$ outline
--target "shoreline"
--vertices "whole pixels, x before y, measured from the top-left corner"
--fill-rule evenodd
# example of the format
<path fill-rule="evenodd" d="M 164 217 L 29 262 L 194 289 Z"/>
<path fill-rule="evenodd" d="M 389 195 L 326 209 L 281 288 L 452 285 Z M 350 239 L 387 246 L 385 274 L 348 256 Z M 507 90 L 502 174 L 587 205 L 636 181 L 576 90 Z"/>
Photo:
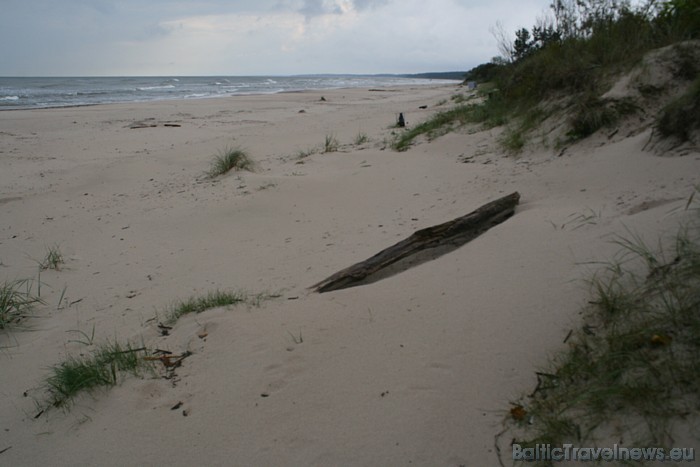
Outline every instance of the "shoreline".
<path fill-rule="evenodd" d="M 374 86 L 366 83 L 361 86 L 335 86 L 312 88 L 285 89 L 263 90 L 213 94 L 199 95 L 193 90 L 194 94 L 174 97 L 154 97 L 142 99 L 127 99 L 105 102 L 66 104 L 49 104 L 41 106 L 16 107 L 8 106 L 0 106 L 0 111 L 13 110 L 35 110 L 57 108 L 70 108 L 96 105 L 123 104 L 145 102 L 156 102 L 176 100 L 192 100 L 259 95 L 268 95 L 314 91 L 324 91 L 350 89 L 364 89 Z M 462 81 L 457 80 L 405 78 L 407 80 L 413 80 L 413 83 L 389 84 L 384 87 L 390 88 L 394 87 L 399 88 L 407 86 L 432 86 L 460 84 Z M 179 82 L 179 78 L 185 79 L 198 77 L 143 77 L 143 79 L 162 79 L 175 80 Z M 337 75 L 337 77 L 359 78 L 372 77 L 372 75 Z M 306 77 L 300 76 L 278 77 L 278 79 L 286 78 L 295 79 L 301 79 Z M 71 79 L 78 80 L 83 79 L 78 77 L 70 78 L 46 78 L 50 79 Z M 114 93 L 124 92 L 124 89 L 114 89 Z M 7 79 L 42 79 L 40 78 L 11 78 Z M 139 79 L 142 77 L 126 77 L 124 79 Z M 118 79 L 121 77 L 105 77 L 105 79 Z M 267 77 L 262 76 L 249 78 L 262 79 Z M 99 94 L 106 94 L 105 91 L 100 90 Z M 17 95 L 11 100 L 20 99 Z M 153 90 L 161 86 L 152 86 Z M 100 79 L 88 77 L 84 79 Z M 377 75 L 378 79 L 384 75 Z M 215 77 L 201 77 L 205 78 L 217 78 Z"/>
<path fill-rule="evenodd" d="M 588 298 L 581 280 L 590 276 L 590 262 L 610 259 L 618 249 L 609 238 L 632 231 L 653 242 L 673 225 L 698 180 L 700 154 L 662 158 L 643 150 L 650 131 L 609 143 L 602 137 L 571 147 L 562 156 L 546 148 L 511 158 L 497 145 L 502 129 L 464 128 L 398 153 L 390 149 L 396 114 L 403 111 L 412 126 L 447 107 L 456 84 L 376 91 L 355 88 L 221 98 L 161 101 L 44 109 L 0 115 L 0 199 L 4 215 L 0 219 L 0 280 L 37 279 L 37 263 L 51 246 L 58 245 L 66 260 L 59 270 L 40 271 L 44 302 L 25 323 L 32 329 L 0 333 L 5 378 L 1 387 L 0 409 L 2 462 L 61 465 L 192 464 L 206 456 L 208 463 L 251 465 L 495 465 L 494 438 L 513 398 L 534 387 L 536 368 L 559 348 Z M 309 286 L 421 229 L 456 218 L 514 190 L 523 195 L 514 216 L 456 250 L 373 284 L 318 295 Z M 111 340 L 138 342 L 175 353 L 192 352 L 168 381 L 159 374 L 124 378 L 115 388 L 79 396 L 68 411 L 52 409 L 34 420 L 47 368 Z M 218 289 L 281 295 L 258 306 L 220 308 L 182 318 L 164 335 L 157 326 L 172 303 Z M 213 156 L 228 145 L 245 148 L 258 166 L 256 172 L 237 172 L 213 179 L 204 177 Z M 131 123 L 149 119 L 157 123 L 177 121 L 183 126 L 129 129 Z M 328 135 L 338 139 L 338 151 L 325 153 L 321 150 Z"/>

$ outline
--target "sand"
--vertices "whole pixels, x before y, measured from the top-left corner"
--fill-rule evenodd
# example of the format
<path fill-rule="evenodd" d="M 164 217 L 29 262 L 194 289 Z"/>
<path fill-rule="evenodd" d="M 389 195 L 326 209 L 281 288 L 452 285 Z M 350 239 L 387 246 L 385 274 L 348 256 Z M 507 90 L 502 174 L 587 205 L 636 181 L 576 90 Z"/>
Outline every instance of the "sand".
<path fill-rule="evenodd" d="M 682 208 L 700 180 L 700 152 L 687 151 L 683 157 L 661 157 L 645 149 L 651 129 L 609 139 L 601 135 L 563 151 L 541 148 L 516 157 L 504 155 L 495 142 L 500 130 L 463 129 L 398 154 L 386 146 L 399 111 L 413 125 L 427 118 L 459 89 L 445 85 L 377 90 L 359 89 L 214 99 L 0 112 L 0 280 L 37 278 L 37 262 L 56 244 L 67 259 L 60 269 L 41 272 L 43 306 L 37 307 L 23 330 L 0 333 L 0 452 L 1 465 L 497 465 L 493 442 L 511 402 L 536 384 L 535 370 L 560 348 L 569 329 L 576 325 L 588 293 L 584 280 L 594 269 L 589 262 L 610 259 L 619 248 L 610 241 L 629 230 L 651 241 L 675 231 Z M 514 216 L 458 250 L 373 284 L 320 295 L 307 290 L 311 285 L 423 228 L 463 215 L 487 202 L 516 190 L 523 196 Z M 69 411 L 53 409 L 35 418 L 44 396 L 42 386 L 51 366 L 93 348 L 80 341 L 94 332 L 94 343 L 129 340 L 178 353 L 191 350 L 173 381 L 154 376 L 128 377 L 115 388 L 77 397 Z M 214 310 L 180 319 L 167 337 L 159 334 L 157 324 L 170 304 L 217 288 L 278 294 L 261 305 Z M 256 173 L 232 173 L 209 181 L 204 175 L 214 154 L 228 146 L 245 148 L 258 164 Z M 340 151 L 298 159 L 298 154 L 321 146 L 330 134 L 340 142 Z M 369 137 L 369 143 L 353 144 L 360 131 Z"/>

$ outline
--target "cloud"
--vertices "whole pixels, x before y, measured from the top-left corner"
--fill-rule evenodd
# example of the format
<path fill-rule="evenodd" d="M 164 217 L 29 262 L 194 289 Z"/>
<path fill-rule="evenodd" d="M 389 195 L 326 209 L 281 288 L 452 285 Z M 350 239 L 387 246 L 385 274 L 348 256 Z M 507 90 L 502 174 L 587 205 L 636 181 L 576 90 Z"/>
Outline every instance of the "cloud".
<path fill-rule="evenodd" d="M 160 75 L 342 73 L 412 72 L 470 68 L 489 59 L 498 53 L 495 40 L 489 30 L 499 20 L 507 31 L 531 26 L 542 11 L 541 0 L 399 0 L 200 0 L 9 0 L 3 0 L 0 24 L 0 75 L 155 74 Z"/>

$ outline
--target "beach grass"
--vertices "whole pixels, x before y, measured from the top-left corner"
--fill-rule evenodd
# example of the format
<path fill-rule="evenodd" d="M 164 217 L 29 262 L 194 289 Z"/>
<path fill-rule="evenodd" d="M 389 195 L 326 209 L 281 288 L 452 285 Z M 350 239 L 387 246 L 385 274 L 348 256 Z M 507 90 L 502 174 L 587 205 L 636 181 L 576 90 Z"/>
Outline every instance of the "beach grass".
<path fill-rule="evenodd" d="M 480 123 L 489 128 L 506 124 L 506 115 L 499 99 L 494 98 L 478 104 L 461 104 L 450 109 L 438 112 L 425 121 L 411 128 L 397 134 L 392 143 L 392 148 L 397 151 L 406 151 L 418 137 L 424 136 L 431 140 L 450 132 L 457 128 L 469 123 Z"/>
<path fill-rule="evenodd" d="M 570 128 L 566 135 L 572 141 L 583 139 L 604 128 L 609 128 L 616 124 L 623 117 L 634 113 L 640 108 L 633 100 L 628 98 L 619 100 L 609 101 L 599 98 L 593 95 L 582 98 L 574 104 L 574 108 L 568 123 Z"/>
<path fill-rule="evenodd" d="M 49 375 L 44 382 L 47 393 L 47 407 L 67 407 L 77 395 L 85 391 L 90 392 L 100 388 L 109 388 L 119 383 L 121 375 L 130 374 L 139 376 L 152 367 L 143 357 L 149 352 L 145 347 L 136 347 L 129 343 L 123 345 L 115 341 L 101 344 L 88 355 L 76 357 L 71 355 L 62 362 L 52 367 Z"/>
<path fill-rule="evenodd" d="M 64 257 L 58 245 L 52 245 L 54 246 L 47 247 L 47 251 L 42 261 L 39 262 L 39 267 L 44 270 L 49 269 L 56 270 L 60 270 L 61 265 L 65 263 Z"/>
<path fill-rule="evenodd" d="M 359 132 L 356 136 L 354 141 L 355 145 L 359 146 L 369 142 L 369 138 L 367 134 L 363 132 Z"/>
<path fill-rule="evenodd" d="M 6 281 L 0 285 L 0 330 L 8 329 L 17 326 L 22 320 L 30 315 L 35 305 L 44 303 L 39 293 L 34 291 L 34 281 L 31 279 L 20 279 L 22 280 Z"/>
<path fill-rule="evenodd" d="M 521 151 L 538 125 L 530 125 L 532 111 L 545 103 L 562 102 L 559 112 L 567 127 L 564 132 L 568 143 L 579 141 L 605 128 L 612 127 L 625 117 L 639 111 L 637 104 L 630 99 L 615 100 L 602 98 L 614 79 L 638 64 L 648 51 L 676 43 L 677 57 L 674 72 L 679 80 L 696 80 L 699 68 L 693 46 L 683 42 L 700 36 L 697 9 L 694 2 L 671 0 L 655 11 L 640 5 L 633 8 L 624 3 L 553 3 L 552 7 L 563 25 L 571 29 L 550 30 L 546 42 L 504 43 L 502 49 L 513 52 L 516 46 L 527 46 L 523 54 L 496 58 L 493 62 L 477 66 L 467 74 L 468 78 L 480 81 L 477 94 L 482 103 L 464 94 L 456 94 L 451 97 L 453 108 L 437 113 L 425 122 L 401 133 L 394 140 L 392 147 L 399 152 L 408 149 L 419 136 L 426 136 L 428 140 L 441 136 L 469 123 L 482 123 L 485 129 L 513 122 L 500 141 L 505 150 L 512 152 Z M 696 82 L 689 93 L 667 107 L 656 123 L 662 136 L 674 136 L 683 141 L 690 139 L 690 133 L 700 126 L 694 115 L 700 114 L 698 95 L 700 86 Z M 533 27 L 533 37 L 544 30 Z M 683 115 L 694 116 L 684 120 Z"/>
<path fill-rule="evenodd" d="M 656 127 L 661 134 L 665 137 L 674 137 L 682 143 L 691 139 L 691 134 L 700 128 L 700 78 L 696 78 L 688 91 L 667 105 L 662 111 L 656 122 Z"/>
<path fill-rule="evenodd" d="M 198 314 L 210 309 L 221 307 L 234 306 L 244 304 L 250 306 L 259 307 L 264 301 L 275 297 L 278 295 L 263 293 L 252 294 L 244 291 L 228 291 L 216 289 L 204 295 L 194 296 L 176 302 L 167 309 L 165 313 L 167 323 L 172 324 L 176 322 L 181 317 L 188 314 Z"/>
<path fill-rule="evenodd" d="M 536 373 L 538 384 L 532 393 L 511 404 L 508 419 L 516 435 L 516 442 L 524 447 L 546 444 L 560 446 L 565 443 L 580 445 L 597 441 L 614 427 L 616 435 L 630 441 L 626 444 L 649 446 L 668 446 L 673 422 L 682 420 L 700 404 L 700 215 L 682 227 L 669 248 L 652 248 L 637 235 L 618 237 L 616 241 L 623 253 L 590 279 L 592 296 L 581 327 L 569 333 L 565 340 L 568 349 L 555 355 L 547 365 Z M 551 465 L 548 461 L 532 465 Z"/>
<path fill-rule="evenodd" d="M 214 178 L 232 171 L 240 171 L 244 170 L 249 171 L 253 171 L 255 167 L 255 164 L 253 160 L 246 151 L 239 148 L 230 148 L 228 147 L 216 154 L 211 162 L 210 168 L 207 174 L 209 178 Z"/>
<path fill-rule="evenodd" d="M 325 136 L 325 139 L 323 145 L 323 153 L 337 152 L 340 146 L 339 142 L 335 136 L 331 134 Z"/>
<path fill-rule="evenodd" d="M 311 149 L 303 150 L 299 150 L 296 155 L 295 158 L 296 160 L 300 161 L 309 157 L 317 153 L 318 153 L 318 148 L 309 148 Z"/>

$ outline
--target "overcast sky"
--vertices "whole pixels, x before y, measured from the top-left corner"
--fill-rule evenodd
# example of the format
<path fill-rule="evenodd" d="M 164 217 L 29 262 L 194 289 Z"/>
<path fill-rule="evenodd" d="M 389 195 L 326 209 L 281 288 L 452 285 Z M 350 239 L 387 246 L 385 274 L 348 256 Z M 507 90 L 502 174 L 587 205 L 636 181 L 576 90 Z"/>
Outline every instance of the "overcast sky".
<path fill-rule="evenodd" d="M 62 0 L 0 0 L 0 76 L 185 75 L 278 75 L 324 73 L 409 73 L 431 71 L 467 70 L 498 55 L 497 43 L 490 31 L 499 21 L 510 34 L 518 27 L 531 27 L 547 8 L 549 0 Z"/>

